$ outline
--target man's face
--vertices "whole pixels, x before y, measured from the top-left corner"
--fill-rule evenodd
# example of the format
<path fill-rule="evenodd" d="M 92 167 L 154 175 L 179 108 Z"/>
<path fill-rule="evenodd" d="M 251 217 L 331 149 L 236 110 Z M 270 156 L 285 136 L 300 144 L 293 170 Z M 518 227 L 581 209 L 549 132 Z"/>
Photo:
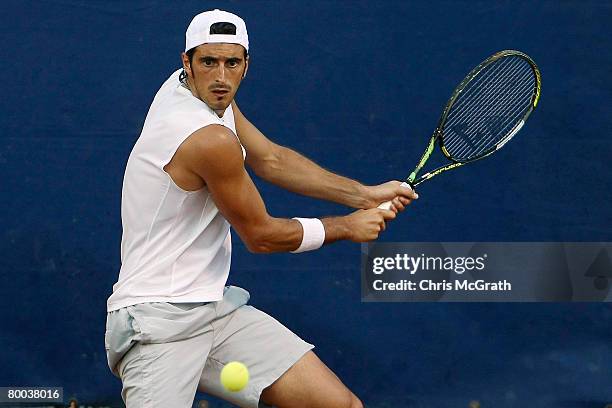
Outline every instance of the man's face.
<path fill-rule="evenodd" d="M 188 75 L 188 83 L 193 94 L 204 102 L 218 114 L 222 114 L 232 101 L 245 74 L 249 64 L 244 55 L 244 49 L 241 45 L 220 43 L 218 44 L 202 44 L 196 48 L 191 65 L 186 54 L 182 53 L 183 66 Z"/>

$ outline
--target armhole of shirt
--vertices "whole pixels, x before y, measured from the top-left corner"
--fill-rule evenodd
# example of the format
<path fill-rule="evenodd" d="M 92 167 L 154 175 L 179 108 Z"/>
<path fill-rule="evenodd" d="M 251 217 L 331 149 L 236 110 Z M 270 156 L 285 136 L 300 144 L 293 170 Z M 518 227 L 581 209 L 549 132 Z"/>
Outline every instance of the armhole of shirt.
<path fill-rule="evenodd" d="M 231 127 L 227 126 L 226 127 L 231 130 L 237 139 L 241 147 L 244 161 L 246 158 L 247 153 L 245 148 L 241 142 L 240 138 L 237 134 L 235 122 L 235 118 L 232 105 L 230 104 L 228 107 L 224 116 L 227 115 L 227 111 L 231 112 L 232 120 L 234 126 L 233 130 Z"/>

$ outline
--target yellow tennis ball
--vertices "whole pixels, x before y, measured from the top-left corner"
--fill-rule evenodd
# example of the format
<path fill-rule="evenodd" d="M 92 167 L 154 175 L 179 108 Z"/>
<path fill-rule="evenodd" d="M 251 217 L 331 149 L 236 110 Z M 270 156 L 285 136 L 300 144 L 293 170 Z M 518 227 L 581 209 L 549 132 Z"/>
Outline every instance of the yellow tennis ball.
<path fill-rule="evenodd" d="M 247 367 L 243 364 L 236 361 L 232 361 L 225 365 L 221 371 L 220 375 L 220 379 L 221 383 L 228 391 L 235 392 L 242 390 L 247 384 L 249 379 L 249 373 Z"/>

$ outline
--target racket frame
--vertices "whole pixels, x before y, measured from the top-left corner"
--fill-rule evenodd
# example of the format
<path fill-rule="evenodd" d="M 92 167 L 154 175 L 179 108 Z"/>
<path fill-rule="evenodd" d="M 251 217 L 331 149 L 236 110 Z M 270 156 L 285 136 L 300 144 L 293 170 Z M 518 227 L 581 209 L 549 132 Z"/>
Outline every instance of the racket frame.
<path fill-rule="evenodd" d="M 446 104 L 433 134 L 427 147 L 415 169 L 405 181 L 413 188 L 425 181 L 441 173 L 481 159 L 488 156 L 502 147 L 518 133 L 531 113 L 536 107 L 540 97 L 541 85 L 541 77 L 539 69 L 533 60 L 527 55 L 519 51 L 513 50 L 504 50 L 494 54 L 482 62 L 471 71 L 456 88 Z M 444 139 L 443 128 L 447 117 L 454 103 L 461 93 L 467 86 L 484 68 L 497 60 L 509 56 L 517 56 L 527 61 L 532 69 L 536 80 L 535 87 L 530 106 L 522 118 L 508 134 L 497 143 L 477 156 L 468 160 L 458 160 L 452 157 L 444 146 Z M 416 178 L 419 172 L 425 164 L 433 152 L 436 142 L 444 155 L 451 163 L 437 168 L 422 175 L 417 179 Z"/>

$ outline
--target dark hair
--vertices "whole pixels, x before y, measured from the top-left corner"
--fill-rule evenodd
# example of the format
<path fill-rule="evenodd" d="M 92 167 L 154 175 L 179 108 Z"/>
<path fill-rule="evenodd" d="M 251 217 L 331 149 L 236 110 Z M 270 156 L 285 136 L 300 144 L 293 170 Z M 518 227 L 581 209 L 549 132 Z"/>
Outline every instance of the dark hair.
<path fill-rule="evenodd" d="M 209 32 L 211 34 L 217 34 L 236 35 L 236 27 L 233 23 L 227 22 L 219 22 L 211 25 Z M 189 64 L 192 65 L 193 56 L 194 56 L 197 46 L 185 52 L 189 60 Z M 179 81 L 184 82 L 187 80 L 187 74 L 184 68 L 179 77 Z M 244 58 L 246 62 L 248 55 L 247 49 L 244 49 Z"/>
<path fill-rule="evenodd" d="M 227 22 L 219 22 L 212 24 L 210 27 L 209 34 L 217 34 L 232 35 L 236 35 L 236 27 L 233 23 Z"/>

